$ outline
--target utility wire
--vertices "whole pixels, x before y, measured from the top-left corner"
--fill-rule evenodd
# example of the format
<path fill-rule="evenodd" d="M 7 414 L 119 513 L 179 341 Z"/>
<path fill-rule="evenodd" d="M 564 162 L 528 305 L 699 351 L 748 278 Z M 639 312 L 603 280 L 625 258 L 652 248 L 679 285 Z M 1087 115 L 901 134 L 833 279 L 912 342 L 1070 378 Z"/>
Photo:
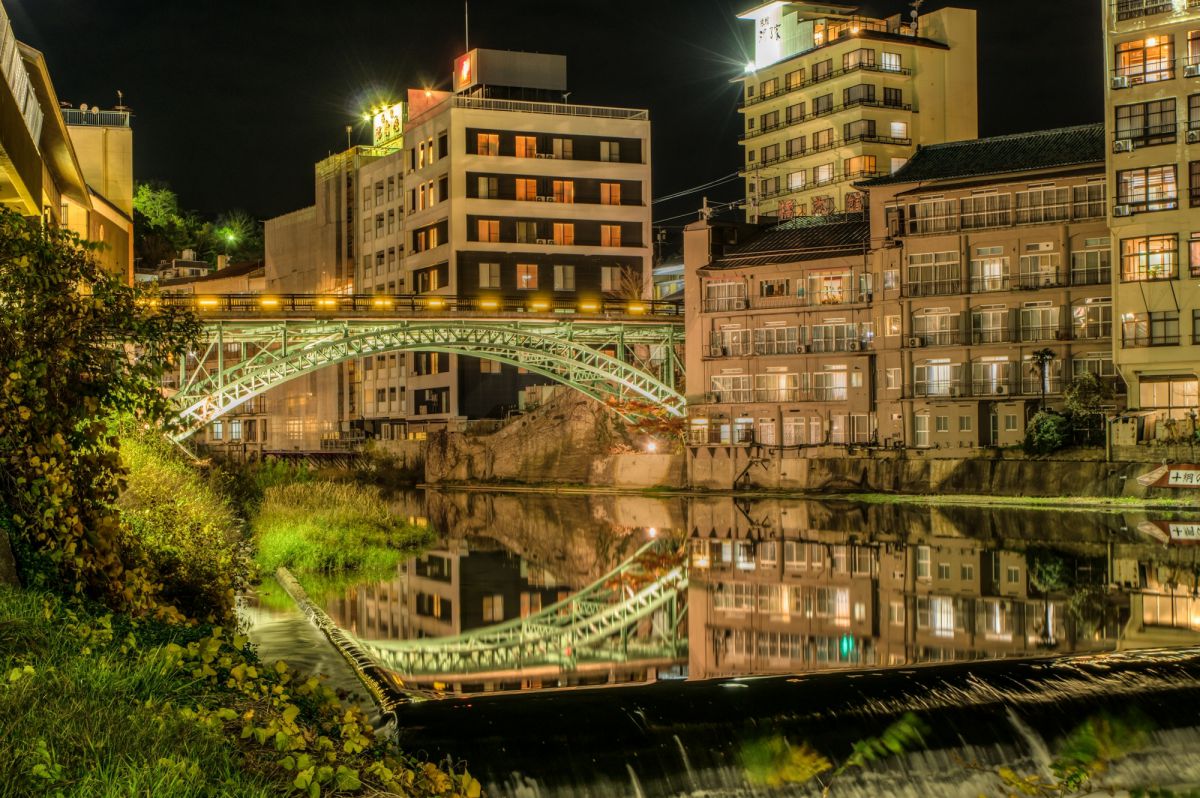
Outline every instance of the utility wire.
<path fill-rule="evenodd" d="M 652 204 L 656 204 L 685 196 L 739 179 L 739 174 L 735 172 L 730 174 L 684 190 L 662 197 L 652 200 Z"/>

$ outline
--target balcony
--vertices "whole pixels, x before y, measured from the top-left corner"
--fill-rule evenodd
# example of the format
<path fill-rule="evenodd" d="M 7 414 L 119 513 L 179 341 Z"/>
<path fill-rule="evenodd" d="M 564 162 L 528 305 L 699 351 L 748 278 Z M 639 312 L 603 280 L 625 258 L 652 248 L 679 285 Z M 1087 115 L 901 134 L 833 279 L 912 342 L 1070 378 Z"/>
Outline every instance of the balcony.
<path fill-rule="evenodd" d="M 904 68 L 888 68 L 878 64 L 870 64 L 862 63 L 847 68 L 843 68 L 819 75 L 815 75 L 805 80 L 772 92 L 759 95 L 744 101 L 743 108 L 782 98 L 794 92 L 847 75 L 863 71 L 889 75 L 906 76 L 911 74 L 911 70 Z"/>
<path fill-rule="evenodd" d="M 748 161 L 746 168 L 739 173 L 745 175 L 756 169 L 762 168 L 797 159 L 821 152 L 859 143 L 867 143 L 898 146 L 910 146 L 912 139 L 870 134 L 862 134 L 834 140 L 793 152 L 784 152 L 774 156 L 754 161 Z M 794 191 L 802 191 L 806 187 L 799 187 Z"/>
<path fill-rule="evenodd" d="M 1011 395 L 1014 391 L 1010 380 L 1006 379 L 973 380 L 971 384 L 971 395 L 978 398 L 1004 396 Z"/>
<path fill-rule="evenodd" d="M 902 294 L 906 297 L 920 297 L 946 295 L 962 293 L 962 282 L 960 278 L 911 282 L 905 284 Z"/>
<path fill-rule="evenodd" d="M 1063 380 L 1061 375 L 1051 374 L 1046 376 L 1045 384 L 1037 373 L 1024 376 L 1021 381 L 1021 389 L 1023 394 L 1027 396 L 1039 396 L 1044 392 L 1048 395 L 1054 395 L 1061 394 L 1063 389 Z"/>
<path fill-rule="evenodd" d="M 724 297 L 703 299 L 702 308 L 703 312 L 721 312 L 740 311 L 748 309 L 748 301 L 746 297 L 742 296 L 738 297 Z"/>
<path fill-rule="evenodd" d="M 853 99 L 840 105 L 831 105 L 814 109 L 806 115 L 780 120 L 748 130 L 739 136 L 739 141 L 746 141 L 786 127 L 798 125 L 810 120 L 831 115 L 861 107 L 880 108 L 905 111 L 912 111 L 912 104 L 891 102 L 872 98 Z"/>
<path fill-rule="evenodd" d="M 706 400 L 710 403 L 724 404 L 729 403 L 747 403 L 753 401 L 753 390 L 749 388 L 734 389 L 711 391 L 705 395 Z"/>
<path fill-rule="evenodd" d="M 1112 325 L 1109 320 L 1108 322 L 1091 322 L 1083 324 L 1075 324 L 1072 329 L 1072 335 L 1075 340 L 1101 340 L 1110 339 L 1112 335 Z"/>
<path fill-rule="evenodd" d="M 1118 153 L 1152 146 L 1175 143 L 1177 139 L 1177 124 L 1164 124 L 1124 130 L 1117 130 L 1114 135 L 1113 153 Z"/>
<path fill-rule="evenodd" d="M 1126 349 L 1155 347 L 1166 346 L 1178 346 L 1180 343 L 1180 335 L 1177 333 L 1172 334 L 1150 335 L 1136 335 L 1130 336 L 1123 333 L 1122 338 L 1122 348 Z"/>
<path fill-rule="evenodd" d="M 754 351 L 756 355 L 766 356 L 779 355 L 794 355 L 799 353 L 799 345 L 797 341 L 793 340 L 787 341 L 757 341 L 754 346 Z"/>
<path fill-rule="evenodd" d="M 847 400 L 849 390 L 845 387 L 817 387 L 812 390 L 812 400 L 819 402 L 843 402 Z"/>
<path fill-rule="evenodd" d="M 804 392 L 797 388 L 789 389 L 755 389 L 755 402 L 766 403 L 799 402 L 807 399 Z"/>
<path fill-rule="evenodd" d="M 862 339 L 818 339 L 810 341 L 806 346 L 809 353 L 856 352 L 869 350 L 869 341 Z"/>

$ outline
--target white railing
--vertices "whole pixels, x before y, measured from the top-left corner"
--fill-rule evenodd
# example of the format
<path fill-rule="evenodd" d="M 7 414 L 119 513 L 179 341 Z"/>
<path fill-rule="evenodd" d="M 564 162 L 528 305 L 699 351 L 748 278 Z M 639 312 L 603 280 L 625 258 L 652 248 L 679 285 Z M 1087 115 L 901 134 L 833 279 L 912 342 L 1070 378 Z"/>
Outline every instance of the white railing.
<path fill-rule="evenodd" d="M 36 146 L 40 146 L 40 137 L 44 121 L 44 113 L 38 102 L 36 94 L 30 83 L 28 72 L 25 68 L 10 20 L 4 9 L 0 5 L 0 69 L 13 94 L 26 126 Z"/>
<path fill-rule="evenodd" d="M 130 113 L 126 111 L 91 109 L 85 110 L 74 108 L 66 108 L 61 111 L 65 124 L 81 126 L 130 127 Z"/>

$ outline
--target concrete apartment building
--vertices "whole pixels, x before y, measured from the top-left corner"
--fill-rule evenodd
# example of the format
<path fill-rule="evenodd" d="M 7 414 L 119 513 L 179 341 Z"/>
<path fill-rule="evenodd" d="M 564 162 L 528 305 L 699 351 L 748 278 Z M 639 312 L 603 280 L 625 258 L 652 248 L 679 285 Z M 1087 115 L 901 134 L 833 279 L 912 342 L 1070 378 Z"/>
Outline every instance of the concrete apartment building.
<path fill-rule="evenodd" d="M 716 484 L 734 479 L 750 459 L 729 450 L 754 441 L 784 482 L 803 457 L 837 455 L 830 447 L 864 446 L 934 450 L 945 456 L 963 456 L 983 447 L 1015 445 L 1023 439 L 1026 422 L 1044 399 L 1056 406 L 1073 375 L 1094 372 L 1119 395 L 1122 386 L 1113 368 L 1110 245 L 1105 219 L 1104 133 L 1097 125 L 926 146 L 895 174 L 857 184 L 869 197 L 869 213 L 793 220 L 765 229 L 700 220 L 685 230 L 687 361 L 690 378 L 689 439 L 693 478 Z M 1045 348 L 1054 353 L 1043 375 L 1032 354 Z"/>
<path fill-rule="evenodd" d="M 640 295 L 649 296 L 651 276 L 650 122 L 646 110 L 579 105 L 567 102 L 566 59 L 561 56 L 475 49 L 455 60 L 454 92 L 411 91 L 405 128 L 406 288 L 410 293 L 478 298 L 483 309 L 501 299 L 516 300 L 534 310 L 596 301 L 633 283 Z M 514 366 L 440 353 L 408 354 L 408 436 L 417 438 L 462 418 L 496 417 L 517 401 L 518 390 L 546 381 Z"/>
<path fill-rule="evenodd" d="M 1103 5 L 1106 76 L 1107 173 L 1110 199 L 1108 220 L 1112 233 L 1114 310 L 1120 325 L 1113 347 L 1117 368 L 1129 386 L 1129 407 L 1140 409 L 1149 422 L 1170 418 L 1182 421 L 1197 409 L 1200 348 L 1200 224 L 1196 213 L 1200 205 L 1200 67 L 1200 3 L 1195 0 L 1106 0 Z M 1143 437 L 1154 437 L 1152 427 L 1143 429 Z"/>
<path fill-rule="evenodd" d="M 7 13 L 0 5 L 0 119 L 0 204 L 26 216 L 38 216 L 71 230 L 86 240 L 103 245 L 95 255 L 105 270 L 132 284 L 133 255 L 132 204 L 132 137 L 127 110 L 81 113 L 60 104 L 43 54 L 17 40 Z M 112 137 L 94 136 L 101 129 L 114 131 Z"/>
<path fill-rule="evenodd" d="M 780 220 L 800 216 L 862 211 L 863 196 L 853 182 L 896 171 L 921 145 L 977 136 L 977 56 L 975 11 L 948 7 L 919 17 L 878 19 L 858 15 L 851 4 L 770 1 L 737 15 L 755 24 L 755 54 L 742 79 L 743 88 L 745 208 L 748 221 L 770 216 Z"/>

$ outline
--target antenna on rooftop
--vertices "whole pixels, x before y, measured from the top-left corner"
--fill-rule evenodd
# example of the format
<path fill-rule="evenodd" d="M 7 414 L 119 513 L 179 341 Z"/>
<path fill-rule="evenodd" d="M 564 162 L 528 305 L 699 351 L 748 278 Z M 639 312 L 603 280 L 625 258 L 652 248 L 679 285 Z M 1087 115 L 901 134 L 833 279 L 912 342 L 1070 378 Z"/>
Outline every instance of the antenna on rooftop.
<path fill-rule="evenodd" d="M 469 41 L 469 0 L 464 0 L 464 43 L 466 52 L 470 52 Z"/>
<path fill-rule="evenodd" d="M 925 0 L 913 0 L 910 3 L 911 8 L 910 15 L 912 19 L 912 23 L 911 24 L 915 36 L 918 30 L 919 11 Z"/>

